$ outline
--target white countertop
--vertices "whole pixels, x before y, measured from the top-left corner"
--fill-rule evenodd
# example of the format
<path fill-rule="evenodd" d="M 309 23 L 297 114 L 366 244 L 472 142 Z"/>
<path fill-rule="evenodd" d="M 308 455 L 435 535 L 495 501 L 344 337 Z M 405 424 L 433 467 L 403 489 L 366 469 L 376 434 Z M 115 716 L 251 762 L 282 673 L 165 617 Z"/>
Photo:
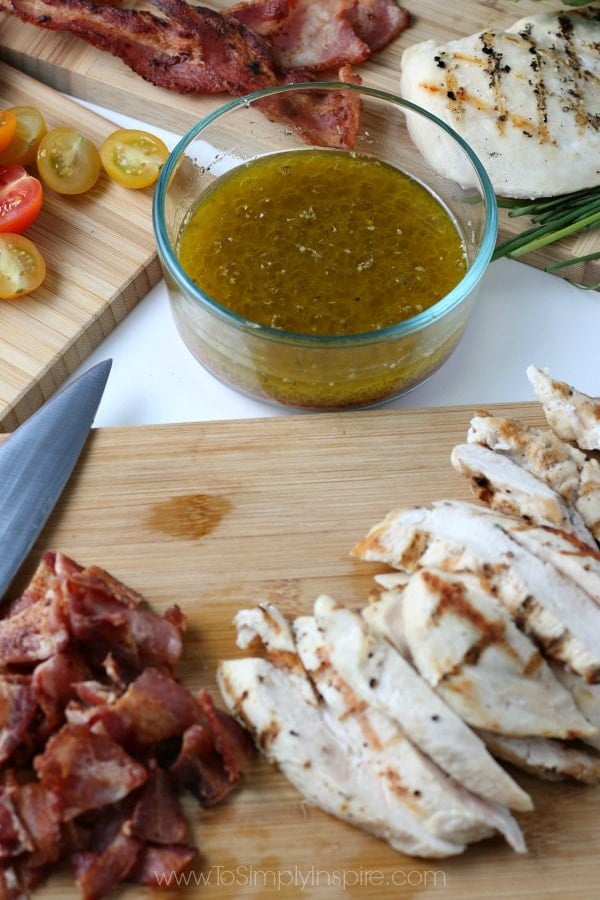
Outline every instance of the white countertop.
<path fill-rule="evenodd" d="M 451 358 L 423 385 L 385 407 L 396 409 L 468 404 L 478 407 L 489 403 L 534 400 L 532 390 L 524 372 L 529 364 L 550 368 L 552 375 L 594 396 L 600 396 L 600 294 L 572 287 L 563 279 L 519 262 L 500 260 L 491 264 L 483 279 L 477 303 L 462 340 Z M 180 339 L 172 319 L 165 284 L 161 281 L 92 353 L 73 377 L 106 357 L 114 359 L 110 377 L 95 420 L 96 427 L 250 418 L 289 415 L 294 412 L 246 397 L 219 382 L 196 361 Z M 90 104 L 84 104 L 123 126 L 141 127 L 139 122 Z M 148 130 L 161 135 L 171 148 L 179 138 L 149 125 Z"/>

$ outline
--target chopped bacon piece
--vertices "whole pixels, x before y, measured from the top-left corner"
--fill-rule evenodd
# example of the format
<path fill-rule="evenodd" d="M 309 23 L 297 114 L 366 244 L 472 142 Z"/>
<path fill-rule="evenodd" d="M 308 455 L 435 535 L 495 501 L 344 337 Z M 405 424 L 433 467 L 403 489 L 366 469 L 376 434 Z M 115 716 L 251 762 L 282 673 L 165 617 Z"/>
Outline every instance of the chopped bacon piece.
<path fill-rule="evenodd" d="M 31 680 L 28 676 L 6 675 L 0 677 L 0 764 L 5 763 L 22 741 L 36 713 L 36 703 L 35 696 L 32 690 Z"/>
<path fill-rule="evenodd" d="M 3 616 L 8 617 L 24 608 L 44 599 L 48 591 L 58 589 L 59 584 L 55 574 L 55 564 L 56 552 L 48 551 L 42 557 L 31 579 L 22 594 L 3 606 Z"/>
<path fill-rule="evenodd" d="M 203 724 L 194 724 L 185 731 L 179 755 L 169 770 L 176 778 L 181 787 L 189 791 L 205 809 L 214 806 L 230 793 L 235 785 L 224 768 L 221 756 L 216 750 L 214 736 Z"/>
<path fill-rule="evenodd" d="M 172 882 L 176 876 L 187 868 L 198 852 L 195 847 L 184 845 L 154 846 L 147 843 L 142 849 L 134 866 L 127 875 L 127 880 L 146 886 L 163 886 Z"/>
<path fill-rule="evenodd" d="M 0 619 L 0 666 L 33 663 L 46 659 L 65 648 L 69 641 L 69 633 L 62 615 L 60 605 L 55 596 L 50 595 L 44 599 L 25 607 L 6 618 Z"/>
<path fill-rule="evenodd" d="M 63 651 L 59 652 L 37 665 L 32 673 L 31 689 L 36 702 L 43 714 L 43 720 L 37 728 L 40 735 L 47 736 L 54 730 L 62 725 L 65 719 L 64 711 L 67 704 L 75 695 L 74 684 L 90 676 L 88 665 L 80 654 L 68 647 Z"/>
<path fill-rule="evenodd" d="M 180 807 L 172 778 L 154 760 L 148 765 L 149 771 L 148 780 L 142 788 L 128 824 L 130 833 L 145 843 L 165 845 L 176 843 L 182 845 L 188 838 L 188 827 Z"/>
<path fill-rule="evenodd" d="M 213 735 L 215 747 L 222 759 L 225 770 L 231 782 L 238 782 L 244 764 L 254 751 L 254 743 L 248 732 L 244 730 L 234 718 L 216 707 L 212 698 L 208 691 L 202 691 L 199 696 L 199 705 L 206 717 Z"/>
<path fill-rule="evenodd" d="M 253 742 L 229 715 L 215 707 L 207 691 L 197 697 L 176 679 L 173 670 L 180 658 L 186 619 L 179 606 L 170 607 L 162 617 L 149 609 L 141 596 L 95 565 L 85 568 L 59 552 L 45 554 L 31 583 L 0 623 L 0 733 L 0 764 L 4 764 L 3 782 L 0 786 L 0 899 L 24 900 L 53 864 L 71 858 L 78 885 L 85 900 L 103 897 L 124 880 L 153 886 L 186 868 L 198 851 L 187 844 L 188 826 L 179 804 L 182 771 L 187 772 L 191 788 L 205 805 L 212 805 L 231 791 L 241 779 L 241 767 Z M 173 760 L 179 759 L 179 772 L 167 770 Z"/>
<path fill-rule="evenodd" d="M 15 808 L 13 796 L 14 792 L 11 788 L 0 784 L 0 857 L 14 857 L 31 850 L 33 846 L 30 837 Z"/>
<path fill-rule="evenodd" d="M 63 840 L 61 826 L 61 805 L 58 798 L 54 792 L 49 790 L 37 781 L 33 781 L 20 786 L 14 793 L 14 803 L 20 818 L 30 837 L 31 843 L 31 852 L 28 858 L 28 867 L 35 868 L 46 865 L 59 859 L 63 849 Z"/>
<path fill-rule="evenodd" d="M 148 667 L 115 702 L 99 708 L 93 722 L 93 728 L 97 732 L 99 723 L 114 739 L 127 746 L 140 746 L 157 744 L 174 735 L 180 734 L 199 718 L 200 710 L 194 697 L 187 689 L 172 678 Z"/>
<path fill-rule="evenodd" d="M 134 759 L 116 742 L 106 735 L 93 733 L 84 726 L 66 724 L 49 740 L 43 753 L 34 758 L 34 768 L 41 782 L 46 788 L 55 792 L 60 799 L 62 806 L 62 820 L 69 820 L 87 810 L 95 809 L 117 801 L 145 782 L 147 775 L 145 767 Z"/>
<path fill-rule="evenodd" d="M 125 879 L 135 863 L 142 846 L 139 840 L 126 832 L 125 828 L 121 828 L 105 849 L 100 853 L 89 851 L 82 851 L 73 855 L 72 862 L 76 880 L 85 900 L 94 900 L 105 896 L 113 890 L 119 883 Z"/>

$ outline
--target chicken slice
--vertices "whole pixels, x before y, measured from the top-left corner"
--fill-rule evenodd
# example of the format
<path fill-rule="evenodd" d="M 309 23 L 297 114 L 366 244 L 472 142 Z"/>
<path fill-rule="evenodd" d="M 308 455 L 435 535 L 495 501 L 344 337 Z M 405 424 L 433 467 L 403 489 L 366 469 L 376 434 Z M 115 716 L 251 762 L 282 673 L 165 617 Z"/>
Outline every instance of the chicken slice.
<path fill-rule="evenodd" d="M 427 507 L 406 508 L 391 512 L 352 549 L 352 556 L 367 560 L 378 560 L 401 570 L 412 572 L 429 565 L 451 572 L 473 572 L 503 602 L 516 623 L 538 642 L 550 657 L 565 664 L 591 682 L 600 680 L 600 610 L 589 594 L 549 563 L 520 545 L 508 531 L 498 525 L 500 517 L 477 505 L 458 501 L 438 501 Z"/>
<path fill-rule="evenodd" d="M 507 457 L 497 453 L 480 444 L 467 442 L 454 447 L 451 453 L 451 463 L 457 471 L 471 479 L 471 487 L 476 497 L 494 510 L 504 514 L 517 516 L 536 522 L 547 523 L 571 530 L 582 541 L 590 545 L 595 545 L 595 540 L 579 512 L 565 502 L 555 490 Z"/>
<path fill-rule="evenodd" d="M 593 750 L 582 749 L 560 741 L 539 737 L 509 737 L 489 732 L 479 731 L 480 735 L 494 755 L 539 778 L 550 781 L 559 781 L 572 779 L 590 785 L 600 783 L 600 756 Z"/>
<path fill-rule="evenodd" d="M 421 751 L 449 775 L 474 794 L 517 810 L 531 809 L 531 799 L 490 756 L 482 743 L 465 723 L 435 692 L 393 646 L 368 630 L 360 614 L 336 603 L 327 596 L 319 596 L 314 605 L 315 619 L 324 636 L 330 662 L 340 676 L 366 704 L 391 718 Z"/>
<path fill-rule="evenodd" d="M 301 616 L 294 620 L 293 627 L 300 658 L 328 709 L 352 735 L 356 746 L 361 747 L 366 762 L 387 785 L 392 805 L 408 795 L 413 809 L 423 816 L 426 826 L 437 838 L 463 843 L 471 843 L 489 837 L 497 829 L 518 853 L 526 850 L 519 826 L 505 807 L 477 797 L 451 779 L 418 749 L 392 719 L 361 699 L 331 663 L 325 638 L 313 616 Z"/>
<path fill-rule="evenodd" d="M 250 732 L 267 759 L 279 769 L 309 803 L 351 824 L 386 840 L 396 849 L 412 855 L 426 857 L 445 857 L 462 853 L 465 844 L 435 838 L 409 803 L 398 802 L 404 788 L 404 783 L 391 792 L 387 783 L 364 758 L 363 749 L 340 720 L 326 713 L 323 705 L 318 702 L 308 678 L 297 672 L 263 659 L 249 658 L 221 661 L 217 670 L 218 684 L 226 706 Z M 410 792 L 405 795 L 412 800 Z"/>
<path fill-rule="evenodd" d="M 581 450 L 600 450 L 600 402 L 566 383 L 553 379 L 548 368 L 542 370 L 532 365 L 526 369 L 528 379 L 533 387 L 536 398 L 542 405 L 548 424 L 562 440 L 575 442 Z"/>
<path fill-rule="evenodd" d="M 596 734 L 581 738 L 586 743 L 600 751 L 600 684 L 588 684 L 578 675 L 558 665 L 552 665 L 556 677 L 571 694 L 578 708 L 592 726 L 596 727 Z"/>
<path fill-rule="evenodd" d="M 600 540 L 600 462 L 562 440 L 550 428 L 542 429 L 529 427 L 515 419 L 487 414 L 481 414 L 472 418 L 467 435 L 467 442 L 481 444 L 513 461 L 554 490 L 572 507 L 579 513 L 596 540 Z"/>
<path fill-rule="evenodd" d="M 600 10 L 591 8 L 580 10 L 563 10 L 520 19 L 504 33 L 491 28 L 444 44 L 431 40 L 409 46 L 402 54 L 399 89 L 402 96 L 438 116 L 462 136 L 478 156 L 490 177 L 496 195 L 528 198 L 557 195 L 600 184 L 600 130 L 596 121 L 600 102 Z M 473 177 L 466 163 L 450 139 L 443 139 L 423 117 L 407 118 L 414 143 L 437 170 L 463 184 L 470 184 Z"/>
<path fill-rule="evenodd" d="M 417 670 L 455 711 L 471 726 L 507 735 L 520 736 L 532 735 L 568 739 L 591 736 L 597 732 L 579 711 L 571 695 L 555 677 L 550 667 L 532 641 L 518 629 L 500 602 L 483 588 L 477 576 L 466 574 L 454 575 L 426 567 L 415 573 L 397 599 L 403 626 L 403 636 Z"/>

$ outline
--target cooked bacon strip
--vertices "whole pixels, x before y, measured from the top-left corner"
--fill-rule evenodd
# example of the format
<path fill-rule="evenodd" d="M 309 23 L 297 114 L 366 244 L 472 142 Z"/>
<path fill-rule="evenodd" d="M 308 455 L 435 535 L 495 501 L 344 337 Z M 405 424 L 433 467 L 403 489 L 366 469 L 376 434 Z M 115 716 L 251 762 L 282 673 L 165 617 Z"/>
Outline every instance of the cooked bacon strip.
<path fill-rule="evenodd" d="M 106 735 L 92 733 L 86 727 L 67 724 L 47 742 L 44 752 L 34 759 L 34 769 L 42 784 L 59 796 L 62 807 L 62 819 L 68 821 L 86 810 L 95 809 L 117 801 L 145 782 L 147 775 L 145 767 L 128 755 L 118 743 Z"/>
<path fill-rule="evenodd" d="M 82 0 L 0 0 L 0 10 L 45 29 L 70 32 L 121 59 L 143 78 L 160 87 L 182 93 L 228 93 L 238 97 L 280 83 L 310 82 L 321 73 L 338 69 L 339 81 L 361 81 L 351 73 L 351 67 L 364 61 L 398 35 L 410 22 L 409 14 L 393 0 L 258 0 L 240 4 L 223 13 L 180 0 L 149 0 L 166 17 L 160 18 L 149 12 Z M 275 98 L 261 108 L 269 117 L 295 128 L 304 139 L 319 146 L 353 148 L 358 124 L 358 101 L 340 92 L 332 92 L 324 102 L 314 94 L 300 100 L 298 108 L 292 108 L 290 99 Z"/>
<path fill-rule="evenodd" d="M 291 5 L 290 13 L 283 24 L 270 38 L 278 68 L 284 71 L 303 68 L 316 72 L 337 68 L 342 65 L 357 65 L 368 59 L 371 53 L 369 46 L 358 36 L 347 16 L 355 5 L 355 0 L 299 0 Z"/>
<path fill-rule="evenodd" d="M 269 120 L 287 124 L 303 137 L 307 142 L 317 146 L 351 149 L 354 145 L 359 123 L 361 103 L 358 96 L 341 89 L 319 92 L 308 89 L 304 91 L 294 92 L 293 96 L 284 93 L 256 101 L 256 105 Z M 340 70 L 340 81 L 357 82 L 361 81 L 350 74 L 349 69 Z"/>
<path fill-rule="evenodd" d="M 144 79 L 156 85 L 182 93 L 219 93 L 225 91 L 237 96 L 276 83 L 270 46 L 258 35 L 233 18 L 203 7 L 194 8 L 178 0 L 162 0 L 154 5 L 168 12 L 170 19 L 160 18 L 147 11 L 94 3 L 89 0 L 0 0 L 0 9 L 36 26 L 75 34 L 91 44 L 120 58 Z"/>

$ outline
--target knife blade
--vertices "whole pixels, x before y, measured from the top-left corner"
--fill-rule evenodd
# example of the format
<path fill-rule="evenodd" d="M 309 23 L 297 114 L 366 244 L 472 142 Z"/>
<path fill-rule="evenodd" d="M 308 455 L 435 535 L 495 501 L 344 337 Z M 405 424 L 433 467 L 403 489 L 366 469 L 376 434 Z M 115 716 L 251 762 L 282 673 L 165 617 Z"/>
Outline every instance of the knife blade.
<path fill-rule="evenodd" d="M 60 496 L 73 470 L 87 439 L 110 372 L 112 359 L 98 363 L 56 394 L 12 433 L 0 447 L 0 600 L 4 595 L 35 542 Z"/>

